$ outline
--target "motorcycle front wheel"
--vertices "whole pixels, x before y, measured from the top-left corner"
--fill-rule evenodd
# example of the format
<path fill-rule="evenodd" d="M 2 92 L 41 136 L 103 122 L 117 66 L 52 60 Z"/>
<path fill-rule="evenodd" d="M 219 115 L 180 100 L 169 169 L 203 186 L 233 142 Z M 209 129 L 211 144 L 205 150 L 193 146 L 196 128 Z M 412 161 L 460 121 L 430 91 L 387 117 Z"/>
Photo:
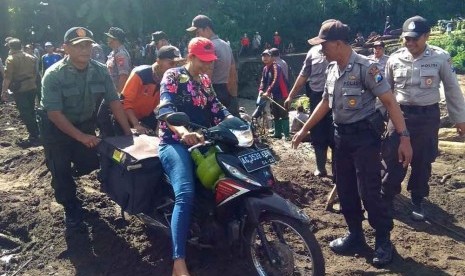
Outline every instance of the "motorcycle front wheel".
<path fill-rule="evenodd" d="M 321 249 L 313 233 L 311 232 L 310 227 L 295 219 L 271 213 L 262 215 L 258 227 L 246 229 L 245 236 L 246 242 L 249 246 L 246 249 L 247 258 L 250 264 L 257 272 L 261 276 L 277 276 L 300 275 L 325 275 L 325 267 L 324 260 Z M 266 238 L 265 244 L 259 236 L 259 227 L 263 229 L 264 235 Z"/>

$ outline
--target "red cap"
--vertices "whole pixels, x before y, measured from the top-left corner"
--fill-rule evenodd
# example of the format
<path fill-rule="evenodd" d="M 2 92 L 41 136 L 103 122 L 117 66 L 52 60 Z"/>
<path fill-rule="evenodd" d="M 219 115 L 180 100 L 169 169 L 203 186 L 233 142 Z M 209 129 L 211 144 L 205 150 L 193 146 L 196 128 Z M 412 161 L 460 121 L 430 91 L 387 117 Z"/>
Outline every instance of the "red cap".
<path fill-rule="evenodd" d="M 195 56 L 202 61 L 208 62 L 213 61 L 217 59 L 217 57 L 215 54 L 215 49 L 213 44 L 209 39 L 201 37 L 195 37 L 189 42 L 188 49 L 188 53 L 193 55 Z"/>

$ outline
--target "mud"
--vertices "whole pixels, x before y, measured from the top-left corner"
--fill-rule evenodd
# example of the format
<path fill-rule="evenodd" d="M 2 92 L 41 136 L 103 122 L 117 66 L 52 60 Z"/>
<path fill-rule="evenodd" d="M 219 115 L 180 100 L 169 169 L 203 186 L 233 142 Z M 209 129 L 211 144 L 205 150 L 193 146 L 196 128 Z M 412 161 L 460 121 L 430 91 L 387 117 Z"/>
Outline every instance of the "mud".
<path fill-rule="evenodd" d="M 11 102 L 0 106 L 0 275 L 171 275 L 171 243 L 167 235 L 147 228 L 134 217 L 122 218 L 118 207 L 101 192 L 95 172 L 78 180 L 78 193 L 85 209 L 84 226 L 74 231 L 67 231 L 63 222 L 63 208 L 55 202 L 50 184 L 50 174 L 45 167 L 42 147 L 22 148 L 16 145 L 17 140 L 26 136 L 26 130 L 20 122 L 15 108 Z M 309 215 L 316 227 L 315 234 L 323 250 L 328 275 L 465 275 L 465 172 L 465 153 L 448 154 L 442 151 L 433 167 L 433 174 L 430 181 L 431 193 L 426 206 L 428 222 L 413 222 L 409 216 L 410 206 L 408 194 L 404 189 L 395 202 L 395 226 L 392 232 L 392 239 L 397 252 L 393 263 L 382 269 L 375 268 L 370 264 L 373 251 L 369 249 L 358 255 L 340 256 L 333 253 L 328 248 L 329 241 L 345 233 L 346 229 L 342 215 L 325 210 L 326 197 L 333 187 L 330 178 L 317 178 L 312 175 L 314 160 L 310 144 L 305 144 L 297 150 L 292 150 L 288 141 L 270 140 L 270 144 L 278 159 L 273 169 L 278 180 L 275 190 L 292 201 Z M 188 265 L 193 275 L 255 275 L 244 265 L 244 260 L 225 252 L 210 251 L 188 247 Z M 364 227 L 369 245 L 373 248 L 374 238 L 373 231 L 365 220 Z"/>

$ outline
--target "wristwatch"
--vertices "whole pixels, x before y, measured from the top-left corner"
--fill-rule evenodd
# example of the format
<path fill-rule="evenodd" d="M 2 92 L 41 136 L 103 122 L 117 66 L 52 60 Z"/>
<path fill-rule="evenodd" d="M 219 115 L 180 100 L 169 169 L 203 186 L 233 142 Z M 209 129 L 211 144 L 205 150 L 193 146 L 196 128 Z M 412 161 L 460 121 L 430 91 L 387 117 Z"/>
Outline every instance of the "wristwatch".
<path fill-rule="evenodd" d="M 408 130 L 406 129 L 403 130 L 403 131 L 399 133 L 398 131 L 398 135 L 401 137 L 410 137 L 410 134 Z"/>

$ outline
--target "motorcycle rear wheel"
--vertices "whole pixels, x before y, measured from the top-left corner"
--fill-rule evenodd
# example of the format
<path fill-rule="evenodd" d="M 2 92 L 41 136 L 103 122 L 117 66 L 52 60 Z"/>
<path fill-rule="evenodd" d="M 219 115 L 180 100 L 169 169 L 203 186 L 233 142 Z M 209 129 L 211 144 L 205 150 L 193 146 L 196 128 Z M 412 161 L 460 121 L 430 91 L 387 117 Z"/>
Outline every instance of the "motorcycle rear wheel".
<path fill-rule="evenodd" d="M 246 249 L 246 256 L 250 265 L 257 271 L 258 275 L 263 276 L 310 275 L 325 275 L 325 267 L 324 260 L 321 249 L 314 235 L 308 226 L 295 219 L 271 213 L 263 215 L 260 219 L 260 224 L 263 228 L 268 242 L 268 247 L 274 256 L 276 263 L 272 264 L 269 259 L 258 235 L 257 228 L 250 228 L 246 230 L 245 235 L 246 242 L 249 246 Z"/>

